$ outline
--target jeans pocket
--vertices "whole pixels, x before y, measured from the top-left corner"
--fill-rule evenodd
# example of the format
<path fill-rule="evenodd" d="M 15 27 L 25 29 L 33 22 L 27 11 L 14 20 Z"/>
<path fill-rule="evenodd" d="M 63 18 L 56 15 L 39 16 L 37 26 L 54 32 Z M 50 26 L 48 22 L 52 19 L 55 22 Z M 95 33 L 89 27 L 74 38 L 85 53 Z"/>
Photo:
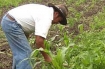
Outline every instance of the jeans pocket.
<path fill-rule="evenodd" d="M 17 34 L 15 35 L 19 35 L 24 34 L 24 33 L 20 25 L 16 22 L 12 24 L 11 29 L 12 33 Z"/>

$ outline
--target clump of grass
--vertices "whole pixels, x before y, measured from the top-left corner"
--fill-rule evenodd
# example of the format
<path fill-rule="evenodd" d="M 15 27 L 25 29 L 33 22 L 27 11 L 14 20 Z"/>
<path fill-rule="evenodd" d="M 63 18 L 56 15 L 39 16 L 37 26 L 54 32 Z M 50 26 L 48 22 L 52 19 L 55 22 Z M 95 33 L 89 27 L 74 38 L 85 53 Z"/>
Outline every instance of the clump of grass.
<path fill-rule="evenodd" d="M 20 2 L 21 4 L 22 0 L 0 0 L 0 8 L 4 7 L 8 7 L 7 8 L 11 6 L 18 6 Z"/>

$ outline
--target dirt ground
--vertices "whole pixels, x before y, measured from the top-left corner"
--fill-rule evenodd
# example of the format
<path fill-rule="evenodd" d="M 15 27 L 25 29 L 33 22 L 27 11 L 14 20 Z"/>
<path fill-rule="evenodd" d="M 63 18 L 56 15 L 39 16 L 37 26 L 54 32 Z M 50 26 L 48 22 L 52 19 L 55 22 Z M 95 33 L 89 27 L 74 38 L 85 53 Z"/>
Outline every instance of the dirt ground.
<path fill-rule="evenodd" d="M 11 69 L 12 63 L 12 54 L 7 41 L 5 37 L 4 38 L 4 34 L 0 34 L 0 69 Z M 83 17 L 87 18 L 87 20 L 83 22 L 86 23 L 87 23 L 86 27 L 85 25 L 86 29 L 88 28 L 88 18 L 93 16 L 94 15 L 95 15 L 100 11 L 101 11 L 103 6 L 105 6 L 105 1 L 103 1 L 105 0 L 101 1 L 98 3 L 96 3 L 94 7 L 92 8 L 94 9 L 91 9 L 88 11 L 83 10 L 85 9 L 84 6 L 85 5 L 82 5 L 78 7 L 72 5 L 71 7 L 75 8 L 78 12 L 85 11 L 83 15 L 82 17 Z M 69 31 L 74 30 L 77 34 L 78 32 L 78 31 L 76 27 L 78 27 L 76 26 L 82 22 L 84 21 L 81 21 L 77 23 L 76 24 L 73 28 L 68 28 L 67 26 L 67 28 Z M 89 1 L 89 2 L 86 3 L 87 6 L 88 4 L 89 6 L 90 2 L 90 0 Z M 73 16 L 72 12 L 70 12 L 70 15 Z M 1 32 L 0 33 L 3 33 L 2 30 L 0 30 Z M 45 0 L 46 2 L 49 0 Z M 2 15 L 4 14 L 3 12 Z M 54 35 L 49 35 L 52 36 Z M 45 3 L 45 2 L 44 1 L 44 3 Z M 4 10 L 5 10 L 5 9 L 4 8 Z M 0 19 L 1 19 L 1 18 L 0 17 Z"/>

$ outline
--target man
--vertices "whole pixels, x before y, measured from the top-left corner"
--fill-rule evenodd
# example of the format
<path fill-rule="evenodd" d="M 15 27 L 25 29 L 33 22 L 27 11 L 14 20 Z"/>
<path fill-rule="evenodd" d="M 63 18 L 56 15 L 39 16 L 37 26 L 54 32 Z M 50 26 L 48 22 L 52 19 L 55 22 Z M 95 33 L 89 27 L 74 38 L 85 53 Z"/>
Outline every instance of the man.
<path fill-rule="evenodd" d="M 29 60 L 26 60 L 22 62 L 21 61 L 29 57 L 32 51 L 32 50 L 28 42 L 27 38 L 29 35 L 30 34 L 34 32 L 35 34 L 36 46 L 37 48 L 41 48 L 42 46 L 43 50 L 45 48 L 44 43 L 44 41 L 48 33 L 48 31 L 50 27 L 52 24 L 56 24 L 61 23 L 59 24 L 66 25 L 67 23 L 66 17 L 68 12 L 68 11 L 66 6 L 61 4 L 59 5 L 54 5 L 51 3 L 49 3 L 48 6 L 37 4 L 28 4 L 17 7 L 7 12 L 3 18 L 1 24 L 3 30 L 5 34 L 11 49 L 13 54 L 13 65 L 12 69 L 32 69 L 31 64 L 30 66 Z M 45 61 L 50 62 L 51 62 L 51 57 L 46 53 L 42 51 L 41 52 L 41 53 L 43 56 L 45 60 Z M 22 63 L 20 64 L 19 64 L 20 62 Z"/>

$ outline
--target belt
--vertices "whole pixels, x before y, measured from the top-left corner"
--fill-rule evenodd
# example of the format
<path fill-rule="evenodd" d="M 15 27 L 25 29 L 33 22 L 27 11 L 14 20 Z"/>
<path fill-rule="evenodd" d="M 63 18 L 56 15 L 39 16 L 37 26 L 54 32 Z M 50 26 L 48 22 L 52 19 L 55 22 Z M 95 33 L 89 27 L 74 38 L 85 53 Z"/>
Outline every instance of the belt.
<path fill-rule="evenodd" d="M 9 14 L 6 15 L 11 21 L 15 21 L 15 19 L 11 16 Z"/>

